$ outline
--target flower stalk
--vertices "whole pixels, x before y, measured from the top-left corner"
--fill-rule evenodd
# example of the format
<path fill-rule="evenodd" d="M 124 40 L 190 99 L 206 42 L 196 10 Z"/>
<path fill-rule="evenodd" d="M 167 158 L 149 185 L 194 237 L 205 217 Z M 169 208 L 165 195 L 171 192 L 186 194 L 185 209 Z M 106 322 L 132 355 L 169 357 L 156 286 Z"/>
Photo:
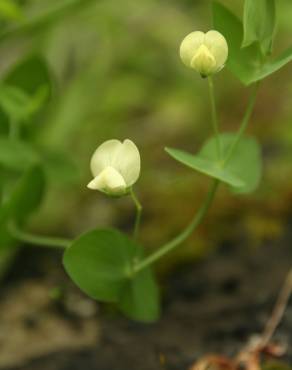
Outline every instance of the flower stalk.
<path fill-rule="evenodd" d="M 170 241 L 165 244 L 161 247 L 155 252 L 143 260 L 136 263 L 133 268 L 133 274 L 135 274 L 152 264 L 174 249 L 187 239 L 194 231 L 201 222 L 209 209 L 212 203 L 218 188 L 220 182 L 218 180 L 214 180 L 203 204 L 190 223 L 180 234 Z"/>
<path fill-rule="evenodd" d="M 220 161 L 222 155 L 221 151 L 221 147 L 219 133 L 219 127 L 218 122 L 216 109 L 215 96 L 214 85 L 212 76 L 209 76 L 208 79 L 209 94 L 211 106 L 211 111 L 213 130 L 215 135 L 216 141 L 216 145 L 218 161 Z"/>
<path fill-rule="evenodd" d="M 132 187 L 130 191 L 131 196 L 136 208 L 136 214 L 134 228 L 133 235 L 134 239 L 137 239 L 138 237 L 141 221 L 142 214 L 143 208 L 138 198 L 133 189 Z"/>

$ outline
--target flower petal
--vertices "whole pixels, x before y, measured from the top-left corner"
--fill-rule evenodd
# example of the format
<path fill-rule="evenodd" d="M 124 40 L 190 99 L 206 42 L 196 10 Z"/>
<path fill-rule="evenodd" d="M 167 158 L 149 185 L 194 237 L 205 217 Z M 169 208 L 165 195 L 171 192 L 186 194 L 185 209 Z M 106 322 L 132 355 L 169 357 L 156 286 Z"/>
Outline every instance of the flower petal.
<path fill-rule="evenodd" d="M 214 57 L 216 61 L 217 67 L 218 70 L 222 68 L 226 62 L 228 57 L 228 45 L 226 40 L 222 34 L 217 31 L 213 30 L 210 31 L 205 34 L 205 39 L 204 44 L 206 45 L 210 52 Z"/>
<path fill-rule="evenodd" d="M 138 180 L 140 173 L 141 163 L 140 154 L 138 148 L 131 140 L 127 139 L 120 146 L 113 162 L 112 161 L 112 166 L 121 174 L 126 183 L 127 187 L 131 186 Z"/>
<path fill-rule="evenodd" d="M 97 176 L 87 185 L 87 187 L 93 190 L 98 190 L 114 195 L 116 195 L 124 193 L 127 187 L 125 181 L 122 176 L 115 168 L 108 166 Z"/>
<path fill-rule="evenodd" d="M 189 67 L 191 66 L 191 61 L 196 53 L 200 46 L 204 43 L 205 35 L 203 32 L 199 31 L 195 31 L 186 36 L 182 42 L 180 48 L 180 56 L 184 64 Z"/>
<path fill-rule="evenodd" d="M 113 139 L 114 140 L 109 140 L 100 145 L 96 150 L 92 156 L 90 165 L 92 173 L 94 177 L 98 176 L 106 167 L 110 166 L 115 167 L 112 165 L 115 161 L 122 144 L 119 140 Z"/>
<path fill-rule="evenodd" d="M 215 72 L 217 68 L 216 60 L 212 54 L 209 50 L 205 45 L 201 45 L 193 58 L 191 62 L 191 67 L 193 68 L 203 76 L 207 76 Z"/>

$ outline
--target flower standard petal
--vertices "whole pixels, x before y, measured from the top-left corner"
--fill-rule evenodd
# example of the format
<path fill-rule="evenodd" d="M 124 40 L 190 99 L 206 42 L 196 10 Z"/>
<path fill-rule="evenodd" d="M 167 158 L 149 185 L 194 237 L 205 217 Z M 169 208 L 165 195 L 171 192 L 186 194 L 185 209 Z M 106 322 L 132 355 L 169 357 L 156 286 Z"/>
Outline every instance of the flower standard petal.
<path fill-rule="evenodd" d="M 112 165 L 115 161 L 122 144 L 119 140 L 113 139 L 105 142 L 98 147 L 94 153 L 91 159 L 90 166 L 92 173 L 94 177 L 98 176 L 106 167 L 110 166 L 115 167 Z"/>
<path fill-rule="evenodd" d="M 217 70 L 219 70 L 223 67 L 227 60 L 228 56 L 228 46 L 227 42 L 225 38 L 222 34 L 217 31 L 213 30 L 210 31 L 205 34 L 205 44 L 208 48 L 210 52 L 214 57 L 216 61 Z"/>
<path fill-rule="evenodd" d="M 226 40 L 222 34 L 214 30 L 205 33 L 198 31 L 193 32 L 186 36 L 184 40 L 182 41 L 180 49 L 180 56 L 184 64 L 200 73 L 202 77 L 206 77 L 218 72 L 223 68 L 228 56 L 228 45 Z"/>
<path fill-rule="evenodd" d="M 183 62 L 187 67 L 191 67 L 191 62 L 194 56 L 199 48 L 204 42 L 205 35 L 203 32 L 199 31 L 195 31 L 186 36 L 182 42 L 180 48 L 180 56 Z"/>
<path fill-rule="evenodd" d="M 131 140 L 127 139 L 120 146 L 117 154 L 118 154 L 115 158 L 115 160 L 112 165 L 123 177 L 126 183 L 127 187 L 131 186 L 138 180 L 140 173 L 141 163 L 140 154 L 138 148 Z"/>

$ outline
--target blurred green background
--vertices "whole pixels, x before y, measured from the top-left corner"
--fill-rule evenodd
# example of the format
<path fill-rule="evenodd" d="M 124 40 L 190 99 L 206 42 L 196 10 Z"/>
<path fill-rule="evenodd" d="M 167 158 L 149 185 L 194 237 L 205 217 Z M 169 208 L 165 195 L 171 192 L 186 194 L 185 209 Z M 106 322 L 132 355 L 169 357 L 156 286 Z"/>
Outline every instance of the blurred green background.
<path fill-rule="evenodd" d="M 42 55 L 46 59 L 53 77 L 53 88 L 49 103 L 44 111 L 33 121 L 34 129 L 26 129 L 26 137 L 41 147 L 66 152 L 77 167 L 64 177 L 61 172 L 50 177 L 45 202 L 39 211 L 32 217 L 29 228 L 40 233 L 73 237 L 93 227 L 116 226 L 126 231 L 131 231 L 134 215 L 134 208 L 130 198 L 114 200 L 87 189 L 86 185 L 90 179 L 89 160 L 96 147 L 105 140 L 112 138 L 133 140 L 141 150 L 142 162 L 142 174 L 136 188 L 144 208 L 141 237 L 148 248 L 154 248 L 180 231 L 199 206 L 209 180 L 173 161 L 164 151 L 165 146 L 173 146 L 196 152 L 211 133 L 209 101 L 206 81 L 192 71 L 185 68 L 178 57 L 178 48 L 184 36 L 194 30 L 206 31 L 212 27 L 211 14 L 211 1 L 201 0 L 125 0 L 121 2 L 114 0 L 19 0 L 19 14 L 9 11 L 0 4 L 1 27 L 0 38 L 0 69 L 3 76 L 16 63 L 31 54 Z M 225 242 L 235 240 L 244 242 L 252 249 L 269 240 L 282 237 L 292 210 L 291 146 L 292 142 L 292 70 L 290 64 L 263 82 L 249 130 L 263 144 L 264 162 L 264 176 L 260 187 L 254 194 L 246 196 L 231 196 L 223 186 L 207 219 L 198 232 L 185 246 L 168 258 L 168 262 L 195 257 Z M 228 70 L 224 70 L 214 78 L 221 130 L 232 131 L 238 127 L 247 102 L 249 90 L 239 83 Z M 290 0 L 277 1 L 278 13 L 278 30 L 275 46 L 275 54 L 290 46 L 292 8 Z M 241 16 L 244 1 L 224 0 L 224 4 Z M 34 73 L 32 69 L 26 78 L 33 78 Z"/>

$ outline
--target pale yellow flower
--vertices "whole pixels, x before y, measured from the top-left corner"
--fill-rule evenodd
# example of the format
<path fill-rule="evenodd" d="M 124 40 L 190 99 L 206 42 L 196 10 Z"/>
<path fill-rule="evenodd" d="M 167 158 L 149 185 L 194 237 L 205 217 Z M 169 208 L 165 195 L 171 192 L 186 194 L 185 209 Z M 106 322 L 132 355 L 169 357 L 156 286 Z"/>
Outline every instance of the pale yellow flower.
<path fill-rule="evenodd" d="M 212 29 L 211 31 L 204 33 L 200 31 L 196 31 L 191 33 L 185 37 L 180 46 L 180 57 L 185 65 L 195 70 L 205 77 L 218 72 L 224 67 L 228 57 L 228 45 L 226 40 L 222 34 Z"/>
<path fill-rule="evenodd" d="M 86 186 L 93 190 L 98 190 L 112 196 L 120 196 L 128 193 L 132 185 L 138 180 L 140 173 L 140 156 L 138 148 L 136 146 L 131 140 L 127 139 L 123 142 L 113 139 L 105 142 L 98 147 L 92 156 L 90 165 L 92 173 L 94 177 L 92 181 Z"/>

